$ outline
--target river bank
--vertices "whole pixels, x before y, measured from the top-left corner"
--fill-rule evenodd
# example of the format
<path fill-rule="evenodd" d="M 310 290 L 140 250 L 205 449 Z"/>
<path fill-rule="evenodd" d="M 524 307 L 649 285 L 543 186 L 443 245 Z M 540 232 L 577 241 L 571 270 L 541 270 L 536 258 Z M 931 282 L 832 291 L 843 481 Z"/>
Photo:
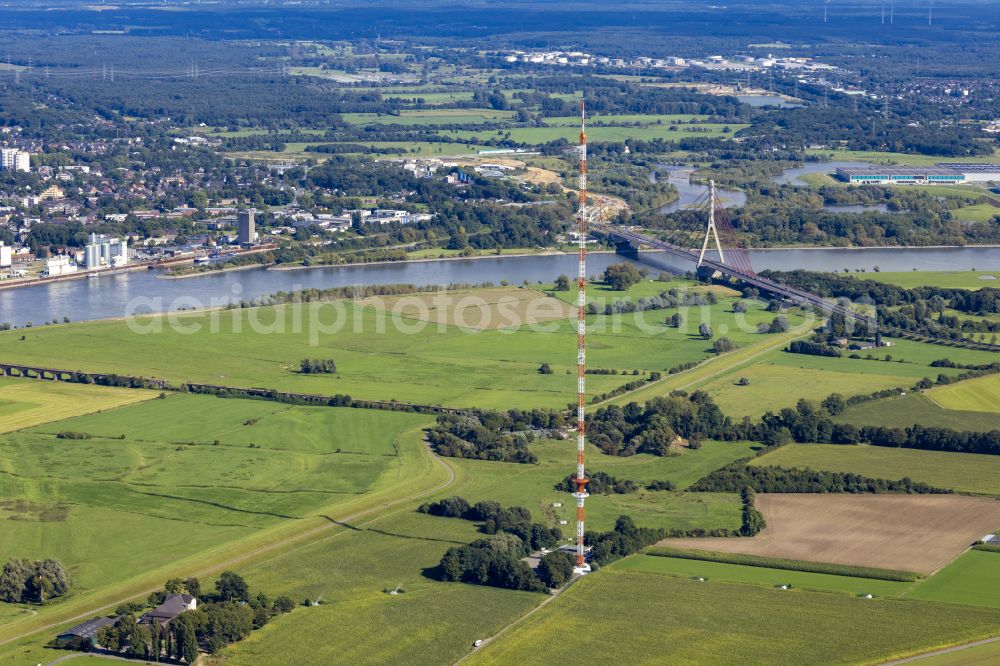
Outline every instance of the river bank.
<path fill-rule="evenodd" d="M 150 270 L 105 276 L 98 280 L 78 280 L 35 284 L 16 289 L 0 290 L 0 321 L 17 326 L 69 318 L 74 321 L 120 317 L 132 312 L 165 312 L 246 301 L 279 292 L 361 285 L 410 284 L 424 286 L 456 284 L 551 282 L 560 274 L 576 275 L 577 257 L 573 252 L 557 252 L 544 255 L 537 254 L 417 259 L 398 262 L 300 268 L 293 270 L 268 270 L 262 265 L 239 271 L 197 273 L 184 280 L 161 280 L 162 271 Z M 783 271 L 802 269 L 824 272 L 860 271 L 909 272 L 915 268 L 926 271 L 1000 271 L 1000 248 L 990 246 L 932 248 L 774 248 L 747 251 L 752 264 L 758 272 L 767 269 Z M 694 263 L 652 252 L 642 252 L 638 265 L 652 271 L 669 270 L 682 274 L 693 269 Z M 589 275 L 599 275 L 609 264 L 631 261 L 608 250 L 593 252 L 588 267 Z"/>

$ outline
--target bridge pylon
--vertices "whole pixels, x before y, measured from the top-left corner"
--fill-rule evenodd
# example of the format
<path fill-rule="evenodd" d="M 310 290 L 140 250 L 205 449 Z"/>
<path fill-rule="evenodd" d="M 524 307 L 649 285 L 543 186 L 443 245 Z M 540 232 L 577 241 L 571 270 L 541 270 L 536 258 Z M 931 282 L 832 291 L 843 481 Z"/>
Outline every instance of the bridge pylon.
<path fill-rule="evenodd" d="M 716 222 L 716 205 L 717 201 L 716 196 L 715 182 L 713 178 L 710 182 L 709 212 L 708 223 L 704 239 L 697 263 L 697 267 L 701 269 L 710 240 L 714 239 L 715 246 L 719 254 L 719 262 L 725 264 L 725 259 L 719 236 L 718 229 Z"/>

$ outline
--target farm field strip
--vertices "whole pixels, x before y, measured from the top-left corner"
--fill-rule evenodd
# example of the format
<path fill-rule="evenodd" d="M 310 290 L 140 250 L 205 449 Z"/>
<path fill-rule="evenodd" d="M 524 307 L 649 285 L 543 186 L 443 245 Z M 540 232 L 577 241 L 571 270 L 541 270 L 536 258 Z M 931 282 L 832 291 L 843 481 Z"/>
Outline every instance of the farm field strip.
<path fill-rule="evenodd" d="M 1000 456 L 980 454 L 902 449 L 861 445 L 803 444 L 788 444 L 750 462 L 755 466 L 775 466 L 789 468 L 807 468 L 815 470 L 857 474 L 873 478 L 895 480 L 906 477 L 938 487 L 952 489 L 960 492 L 993 495 L 1000 494 Z"/>
<path fill-rule="evenodd" d="M 758 584 L 773 588 L 779 588 L 784 585 L 796 588 L 842 592 L 860 596 L 871 594 L 878 596 L 900 596 L 914 584 L 907 582 L 900 582 L 780 569 L 648 555 L 634 555 L 612 565 L 616 569 L 636 570 L 669 574 L 691 579 L 702 577 L 709 581 L 726 581 Z"/>
<path fill-rule="evenodd" d="M 41 380 L 0 378 L 0 434 L 93 412 L 108 410 L 152 399 L 158 396 L 157 392 L 131 389 L 81 385 Z"/>
<path fill-rule="evenodd" d="M 862 403 L 849 408 L 833 419 L 840 423 L 850 423 L 860 426 L 867 425 L 905 428 L 915 424 L 931 427 L 940 427 L 963 431 L 971 430 L 982 431 L 1000 429 L 1000 414 L 985 412 L 946 409 L 923 393 L 910 393 L 904 396 L 896 396 Z"/>
<path fill-rule="evenodd" d="M 1000 376 L 991 375 L 928 390 L 925 395 L 944 409 L 973 411 L 1000 414 Z"/>

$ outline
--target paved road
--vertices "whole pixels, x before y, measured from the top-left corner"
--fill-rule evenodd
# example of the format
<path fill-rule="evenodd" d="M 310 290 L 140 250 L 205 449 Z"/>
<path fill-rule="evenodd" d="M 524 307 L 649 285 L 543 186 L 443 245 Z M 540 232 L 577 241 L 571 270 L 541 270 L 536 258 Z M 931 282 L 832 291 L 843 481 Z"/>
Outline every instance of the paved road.
<path fill-rule="evenodd" d="M 986 639 L 966 644 L 931 652 L 916 656 L 890 662 L 885 666 L 890 666 L 915 662 L 931 657 L 941 655 L 957 652 L 967 649 L 998 642 L 1000 642 L 1000 637 L 993 637 L 995 638 Z"/>
<path fill-rule="evenodd" d="M 367 517 L 398 505 L 436 493 L 450 486 L 456 479 L 455 469 L 430 449 L 430 454 L 435 461 L 446 469 L 448 473 L 447 480 L 430 489 L 405 497 L 341 518 L 334 520 L 285 540 L 274 542 L 191 573 L 193 577 L 204 577 L 219 571 L 234 568 L 250 559 L 287 546 L 290 540 L 298 544 L 288 550 L 281 551 L 282 555 L 299 550 L 312 544 L 328 530 Z M 21 640 L 27 637 L 71 623 L 89 619 L 108 611 L 129 600 L 146 596 L 159 590 L 162 586 L 156 586 L 120 599 L 115 602 L 42 626 L 1 641 L 0 646 Z M 349 529 L 342 533 L 350 533 Z M 71 657 L 79 655 L 67 655 Z"/>
<path fill-rule="evenodd" d="M 54 666 L 72 659 L 87 656 L 111 660 L 120 661 L 143 664 L 151 664 L 155 663 L 148 660 L 127 658 L 127 657 L 96 652 L 90 653 L 75 652 L 63 656 L 48 663 L 46 666 Z M 159 662 L 162 666 L 163 662 Z"/>

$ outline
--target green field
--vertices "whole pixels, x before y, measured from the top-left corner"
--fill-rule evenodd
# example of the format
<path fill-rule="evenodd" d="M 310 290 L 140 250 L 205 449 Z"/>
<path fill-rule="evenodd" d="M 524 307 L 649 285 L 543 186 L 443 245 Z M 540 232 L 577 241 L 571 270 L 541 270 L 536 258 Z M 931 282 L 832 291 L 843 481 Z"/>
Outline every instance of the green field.
<path fill-rule="evenodd" d="M 1000 494 L 1000 456 L 977 454 L 890 448 L 863 445 L 791 444 L 782 447 L 752 461 L 750 465 L 798 468 L 857 474 L 873 478 L 894 480 L 906 477 L 938 487 L 951 489 L 961 492 L 993 495 Z"/>
<path fill-rule="evenodd" d="M 872 151 L 836 150 L 824 149 L 807 149 L 806 153 L 810 155 L 823 156 L 831 160 L 842 161 L 866 161 L 897 164 L 911 166 L 933 166 L 941 161 L 976 163 L 991 163 L 996 161 L 996 156 L 992 155 L 959 159 L 944 159 L 940 157 L 927 155 Z"/>
<path fill-rule="evenodd" d="M 740 366 L 699 386 L 713 396 L 726 414 L 733 416 L 759 416 L 769 409 L 774 411 L 793 404 L 800 398 L 821 400 L 835 391 L 847 396 L 899 387 L 907 389 L 925 376 L 935 377 L 942 371 L 946 374 L 958 374 L 959 370 L 928 367 L 932 360 L 947 357 L 961 363 L 988 363 L 994 360 L 992 353 L 958 349 L 945 349 L 935 345 L 896 339 L 894 347 L 861 353 L 874 358 L 830 358 L 791 353 L 775 350 L 754 358 L 752 364 Z M 738 386 L 737 380 L 745 375 L 750 381 L 750 386 Z M 890 355 L 892 362 L 881 360 Z"/>
<path fill-rule="evenodd" d="M 474 523 L 462 520 L 438 518 L 415 513 L 411 508 L 379 520 L 363 523 L 300 551 L 265 562 L 244 571 L 252 588 L 301 599 L 323 597 L 324 605 L 314 608 L 302 608 L 278 619 L 243 642 L 224 651 L 227 665 L 271 663 L 432 664 L 451 663 L 468 651 L 476 639 L 491 634 L 532 608 L 545 597 L 539 594 L 462 584 L 436 582 L 422 573 L 434 567 L 448 547 L 478 538 Z M 405 593 L 394 596 L 384 593 L 400 585 Z"/>
<path fill-rule="evenodd" d="M 345 121 L 351 124 L 367 125 L 374 124 L 425 125 L 477 125 L 511 120 L 514 115 L 514 111 L 498 111 L 490 109 L 461 109 L 409 110 L 400 111 L 399 115 L 368 113 L 347 113 L 342 116 Z"/>
<path fill-rule="evenodd" d="M 995 633 L 1000 613 L 995 610 L 887 598 L 867 600 L 843 594 L 767 588 L 763 586 L 710 581 L 703 583 L 668 575 L 629 570 L 615 566 L 584 578 L 546 607 L 487 646 L 471 659 L 472 664 L 548 664 L 571 660 L 580 653 L 604 654 L 613 643 L 616 660 L 625 663 L 708 663 L 721 665 L 850 664 L 883 660 L 989 636 Z"/>
<path fill-rule="evenodd" d="M 906 396 L 898 396 L 862 403 L 848 408 L 841 414 L 833 418 L 837 422 L 854 424 L 860 426 L 867 425 L 905 428 L 915 424 L 961 430 L 987 431 L 1000 428 L 1000 415 L 984 412 L 944 409 L 936 402 L 923 393 L 908 392 Z"/>
<path fill-rule="evenodd" d="M 994 666 L 1000 663 L 1000 641 L 995 641 L 987 644 L 964 649 L 949 653 L 920 659 L 917 663 L 922 666 Z"/>
<path fill-rule="evenodd" d="M 54 423 L 0 437 L 0 562 L 10 557 L 57 558 L 69 567 L 74 579 L 74 596 L 113 584 L 288 522 L 315 516 L 368 493 L 398 483 L 402 469 L 400 439 L 406 432 L 417 432 L 431 420 L 415 414 L 334 408 L 293 407 L 264 401 L 227 400 L 205 396 L 175 395 L 134 406 Z M 88 432 L 90 439 L 59 439 L 52 434 L 65 431 Z"/>
<path fill-rule="evenodd" d="M 705 138 L 732 135 L 748 125 L 720 123 L 703 123 L 672 126 L 668 124 L 658 124 L 654 122 L 648 125 L 592 126 L 587 127 L 588 140 L 596 142 L 613 142 L 620 143 L 629 139 L 644 140 L 654 140 L 658 138 L 668 140 L 677 140 L 687 138 Z M 473 141 L 483 141 L 500 136 L 507 137 L 516 142 L 538 145 L 561 139 L 573 141 L 579 138 L 579 127 L 577 122 L 577 126 L 521 127 L 499 130 L 460 130 L 451 134 Z M 730 133 L 724 132 L 727 127 Z"/>
<path fill-rule="evenodd" d="M 1000 553 L 970 550 L 929 579 L 923 581 L 907 593 L 908 597 L 927 600 L 1000 608 L 1000 594 L 996 594 L 1000 587 Z"/>
<path fill-rule="evenodd" d="M 927 390 L 926 396 L 945 409 L 985 412 L 995 414 L 1000 413 L 1000 376 L 993 375 Z"/>
<path fill-rule="evenodd" d="M 180 314 L 140 319 L 137 328 L 122 320 L 54 326 L 0 334 L 7 358 L 61 368 L 159 377 L 180 383 L 187 381 L 326 394 L 348 394 L 353 397 L 488 408 L 562 408 L 575 398 L 576 322 L 569 318 L 540 325 L 511 326 L 476 332 L 403 318 L 396 321 L 372 309 L 347 302 L 315 303 Z M 732 313 L 733 298 L 720 298 L 716 306 L 681 308 L 686 324 L 678 330 L 662 323 L 674 310 L 661 310 L 615 316 L 588 316 L 588 361 L 591 367 L 615 369 L 629 374 L 588 376 L 588 389 L 594 394 L 607 392 L 633 379 L 632 371 L 661 371 L 712 356 L 711 346 L 697 334 L 699 322 L 707 319 L 715 330 L 744 346 L 772 342 L 776 336 L 756 334 L 755 323 L 773 319 L 761 303 L 752 303 L 745 316 Z M 301 358 L 334 358 L 339 372 L 335 375 L 304 375 L 294 371 Z M 554 374 L 539 375 L 540 363 L 550 363 Z M 467 293 L 452 298 L 440 311 L 459 304 Z M 663 289 L 662 284 L 650 282 L 637 289 Z M 628 294 L 608 293 L 608 302 Z M 798 315 L 788 314 L 793 326 L 800 321 Z M 600 302 L 606 295 L 595 293 L 591 300 Z M 506 316 L 494 308 L 489 316 Z M 510 316 L 497 322 L 516 322 Z"/>
<path fill-rule="evenodd" d="M 693 579 L 703 577 L 707 582 L 722 581 L 760 584 L 773 589 L 786 585 L 795 588 L 842 592 L 857 596 L 869 594 L 880 597 L 900 595 L 913 585 L 912 583 L 778 569 L 650 555 L 635 555 L 613 565 L 614 569 L 633 570 L 667 574 Z"/>
<path fill-rule="evenodd" d="M 567 463 L 575 459 L 575 441 L 541 441 L 531 446 L 539 459 L 538 466 L 470 460 L 453 460 L 452 464 L 466 473 L 471 482 L 456 486 L 454 493 L 473 502 L 490 499 L 508 504 L 525 505 L 534 515 L 551 521 L 566 520 L 568 524 L 561 529 L 569 537 L 575 520 L 575 506 L 570 495 L 553 487 L 567 475 Z M 618 516 L 628 513 L 641 526 L 687 529 L 702 526 L 737 528 L 740 523 L 740 504 L 736 494 L 712 493 L 652 492 L 643 489 L 633 494 L 594 495 L 587 502 L 588 527 L 598 530 L 611 529 Z M 669 480 L 681 490 L 714 470 L 751 453 L 751 446 L 746 443 L 704 441 L 702 449 L 685 451 L 678 456 L 663 457 L 641 454 L 625 458 L 604 455 L 594 447 L 588 447 L 588 469 L 645 484 L 655 480 Z"/>
<path fill-rule="evenodd" d="M 877 281 L 895 285 L 908 289 L 923 286 L 977 290 L 985 287 L 1000 288 L 1000 273 L 985 271 L 912 271 L 908 272 L 868 272 L 861 274 L 854 274 L 857 278 Z"/>
<path fill-rule="evenodd" d="M 973 222 L 978 222 L 982 223 L 991 221 L 995 217 L 1000 214 L 1000 209 L 990 204 L 979 204 L 960 208 L 953 211 L 952 214 L 956 219 Z"/>
<path fill-rule="evenodd" d="M 0 433 L 7 432 L 48 422 L 137 403 L 154 398 L 159 394 L 154 392 L 104 387 L 87 386 L 58 382 L 35 380 L 0 378 Z"/>

